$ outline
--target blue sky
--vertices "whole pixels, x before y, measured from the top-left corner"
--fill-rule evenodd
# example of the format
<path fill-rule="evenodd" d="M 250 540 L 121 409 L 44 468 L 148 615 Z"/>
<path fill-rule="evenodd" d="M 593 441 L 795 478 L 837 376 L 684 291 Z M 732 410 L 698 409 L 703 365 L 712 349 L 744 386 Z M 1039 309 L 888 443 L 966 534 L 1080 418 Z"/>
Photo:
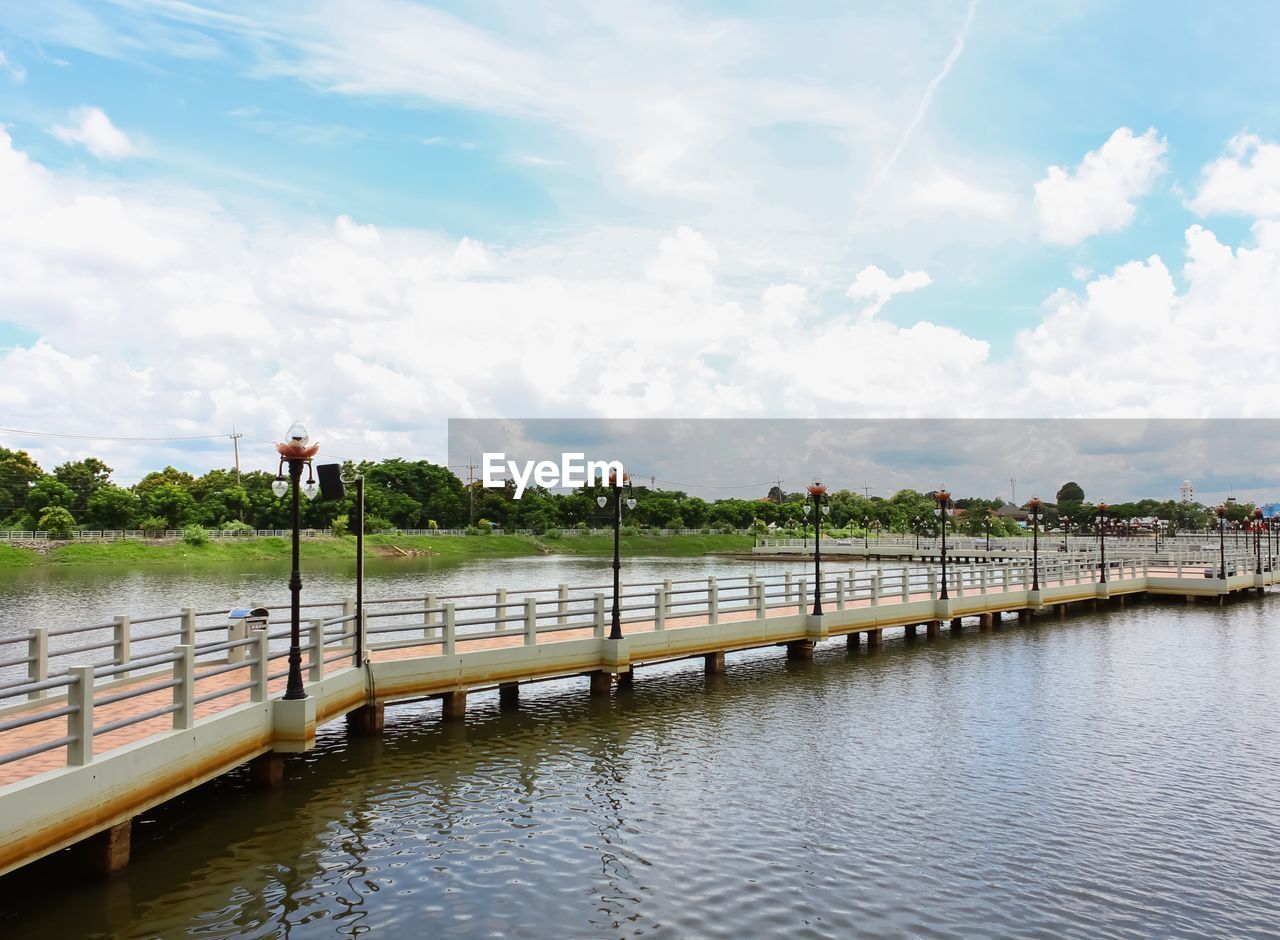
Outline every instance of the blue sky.
<path fill-rule="evenodd" d="M 0 6 L 0 94 L 10 218 L 0 312 L 0 418 L 5 426 L 126 436 L 143 426 L 176 435 L 245 427 L 264 440 L 301 414 L 345 455 L 444 454 L 444 420 L 478 416 L 1161 416 L 1271 416 L 1269 369 L 1242 365 L 1274 338 L 1275 218 L 1280 187 L 1280 9 L 1273 4 L 1137 4 L 938 0 L 849 4 L 421 3 L 404 0 L 238 3 L 221 0 L 53 0 Z M 189 452 L 104 445 L 125 475 L 166 459 L 198 464 Z M 52 462 L 75 448 L 10 439 Z"/>

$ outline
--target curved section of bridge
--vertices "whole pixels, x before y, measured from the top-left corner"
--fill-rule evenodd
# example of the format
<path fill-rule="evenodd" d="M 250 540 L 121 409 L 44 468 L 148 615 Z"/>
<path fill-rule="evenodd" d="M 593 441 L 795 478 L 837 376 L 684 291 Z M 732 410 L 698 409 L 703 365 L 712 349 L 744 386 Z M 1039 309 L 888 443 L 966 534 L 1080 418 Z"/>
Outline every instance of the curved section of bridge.
<path fill-rule="evenodd" d="M 726 652 L 779 645 L 793 658 L 807 658 L 822 639 L 844 636 L 849 646 L 881 646 L 886 629 L 934 638 L 945 623 L 958 630 L 967 617 L 988 629 L 1012 611 L 1023 623 L 1040 611 L 1064 612 L 1070 604 L 1120 604 L 1134 595 L 1171 595 L 1220 603 L 1233 592 L 1261 591 L 1276 580 L 1273 559 L 1234 558 L 1222 573 L 1215 558 L 1181 556 L 1117 561 L 1103 570 L 1092 560 L 1059 560 L 1033 570 L 1025 561 L 950 567 L 945 592 L 937 568 L 827 569 L 821 581 L 822 614 L 811 613 L 815 594 L 811 572 L 626 585 L 620 599 L 624 639 L 606 637 L 607 597 L 601 585 L 440 597 L 400 598 L 369 603 L 359 615 L 350 601 L 309 605 L 304 641 L 307 699 L 284 701 L 288 626 L 227 621 L 225 613 L 190 611 L 49 633 L 39 630 L 0 644 L 0 668 L 26 670 L 26 677 L 0 682 L 0 875 L 75 843 L 86 842 L 86 855 L 101 872 L 127 862 L 129 821 L 137 814 L 247 762 L 263 784 L 279 780 L 279 755 L 309 749 L 318 726 L 347 714 L 353 731 L 378 732 L 385 704 L 433 696 L 442 700 L 445 719 L 463 718 L 467 693 L 498 687 L 504 707 L 516 704 L 521 683 L 587 675 L 592 694 L 604 693 L 641 665 L 701 656 L 708 671 L 722 671 Z"/>

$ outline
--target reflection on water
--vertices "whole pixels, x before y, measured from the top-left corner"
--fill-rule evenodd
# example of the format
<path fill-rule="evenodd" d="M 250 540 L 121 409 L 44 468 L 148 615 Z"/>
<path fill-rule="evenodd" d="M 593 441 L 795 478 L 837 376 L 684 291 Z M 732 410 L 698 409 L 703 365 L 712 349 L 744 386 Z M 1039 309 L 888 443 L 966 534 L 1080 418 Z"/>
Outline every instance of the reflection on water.
<path fill-rule="evenodd" d="M 0 934 L 6 937 L 657 936 L 1273 936 L 1280 916 L 1275 887 L 1280 870 L 1280 691 L 1275 596 L 1212 608 L 1157 603 L 928 643 L 890 642 L 881 654 L 846 653 L 841 642 L 821 645 L 814 663 L 789 663 L 774 649 L 730 655 L 726 677 L 704 678 L 698 661 L 640 671 L 633 690 L 593 701 L 580 678 L 527 688 L 517 713 L 499 713 L 495 696 L 475 696 L 465 725 L 443 725 L 433 703 L 390 708 L 383 738 L 347 741 L 339 725 L 325 730 L 314 753 L 290 759 L 284 791 L 254 793 L 242 773 L 231 774 L 136 824 L 133 865 L 108 886 L 69 884 L 48 864 L 0 881 Z"/>

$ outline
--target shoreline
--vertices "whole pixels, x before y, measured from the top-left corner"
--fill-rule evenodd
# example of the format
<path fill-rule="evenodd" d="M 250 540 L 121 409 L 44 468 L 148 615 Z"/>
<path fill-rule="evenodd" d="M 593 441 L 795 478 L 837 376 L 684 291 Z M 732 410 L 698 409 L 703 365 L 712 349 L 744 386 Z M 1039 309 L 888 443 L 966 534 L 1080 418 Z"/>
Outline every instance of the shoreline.
<path fill-rule="evenodd" d="M 181 540 L 125 540 L 110 542 L 50 542 L 47 548 L 0 545 L 0 569 L 151 566 L 219 566 L 248 562 L 289 561 L 292 546 L 288 537 L 262 537 L 250 539 L 215 541 L 193 546 Z M 610 556 L 613 549 L 612 535 L 565 536 L 557 539 L 521 535 L 439 536 L 370 535 L 366 537 L 366 559 L 376 558 L 388 560 L 430 558 L 449 560 L 526 557 L 550 555 Z M 712 553 L 749 553 L 754 537 L 747 535 L 622 535 L 621 553 L 634 556 L 691 557 Z M 312 536 L 301 541 L 303 560 L 356 559 L 355 537 Z"/>

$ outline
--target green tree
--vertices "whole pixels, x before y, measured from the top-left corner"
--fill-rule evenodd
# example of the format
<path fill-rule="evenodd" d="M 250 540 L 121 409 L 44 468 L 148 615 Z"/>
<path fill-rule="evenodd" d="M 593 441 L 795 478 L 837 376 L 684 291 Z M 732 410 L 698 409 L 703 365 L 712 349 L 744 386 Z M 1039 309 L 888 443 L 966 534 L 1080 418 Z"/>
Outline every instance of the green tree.
<path fill-rule="evenodd" d="M 139 514 L 140 504 L 138 499 L 132 491 L 112 484 L 108 484 L 97 489 L 88 500 L 85 526 L 96 529 L 126 529 Z"/>
<path fill-rule="evenodd" d="M 1063 484 L 1058 491 L 1055 498 L 1058 503 L 1082 503 L 1085 497 L 1085 493 L 1080 485 L 1072 480 Z"/>
<path fill-rule="evenodd" d="M 139 495 L 143 513 L 147 516 L 166 520 L 166 528 L 177 529 L 185 526 L 194 520 L 196 513 L 196 503 L 189 490 L 175 483 L 160 483 L 147 489 Z"/>
<path fill-rule="evenodd" d="M 37 529 L 46 530 L 52 539 L 69 539 L 75 526 L 75 521 L 70 511 L 66 507 L 54 505 L 43 509 L 37 522 Z"/>
<path fill-rule="evenodd" d="M 109 483 L 112 469 L 96 457 L 89 457 L 78 461 L 72 461 L 64 463 L 54 469 L 52 475 L 56 479 L 71 489 L 75 495 L 74 510 L 82 512 L 87 508 L 89 501 L 96 492 Z"/>
<path fill-rule="evenodd" d="M 74 492 L 67 486 L 51 476 L 44 476 L 29 487 L 26 502 L 26 507 L 30 514 L 37 517 L 44 511 L 46 507 L 57 506 L 72 510 L 76 497 Z"/>
<path fill-rule="evenodd" d="M 45 475 L 39 466 L 26 451 L 7 449 L 0 446 L 0 520 L 14 521 L 27 510 L 27 497 L 30 486 Z"/>

